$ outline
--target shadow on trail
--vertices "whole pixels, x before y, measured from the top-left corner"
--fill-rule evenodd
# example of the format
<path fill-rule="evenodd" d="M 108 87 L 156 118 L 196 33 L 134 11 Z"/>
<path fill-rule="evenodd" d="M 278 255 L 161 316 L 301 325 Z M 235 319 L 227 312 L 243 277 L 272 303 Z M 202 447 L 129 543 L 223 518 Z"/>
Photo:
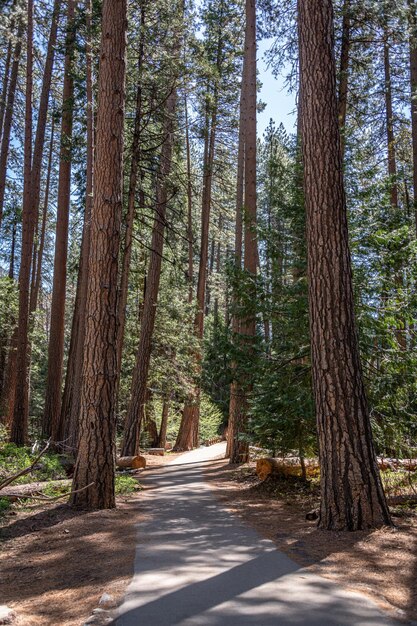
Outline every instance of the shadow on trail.
<path fill-rule="evenodd" d="M 274 545 L 223 508 L 215 498 L 203 475 L 204 463 L 185 463 L 166 466 L 143 476 L 144 492 L 143 507 L 148 519 L 138 525 L 139 543 L 135 566 L 136 574 L 129 588 L 126 599 L 114 624 L 118 626 L 135 626 L 149 624 L 156 626 L 172 626 L 177 623 L 186 626 L 243 626 L 256 624 L 260 626 L 308 624 L 312 626 L 380 626 L 391 623 L 372 605 L 362 598 L 341 590 L 331 582 L 315 576 L 275 549 Z"/>

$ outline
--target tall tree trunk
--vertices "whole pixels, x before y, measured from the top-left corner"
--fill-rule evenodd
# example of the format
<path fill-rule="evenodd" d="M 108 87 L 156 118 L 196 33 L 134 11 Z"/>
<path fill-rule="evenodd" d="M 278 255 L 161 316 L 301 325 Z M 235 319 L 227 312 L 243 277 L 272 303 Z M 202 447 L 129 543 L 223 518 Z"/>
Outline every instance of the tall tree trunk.
<path fill-rule="evenodd" d="M 51 132 L 46 180 L 45 185 L 45 195 L 43 203 L 42 219 L 40 229 L 39 243 L 35 255 L 32 273 L 32 283 L 30 299 L 30 313 L 33 313 L 37 308 L 39 294 L 42 274 L 43 255 L 45 244 L 46 226 L 49 203 L 50 186 L 51 182 L 52 165 L 54 141 L 54 136 L 55 126 L 54 117 L 52 116 Z"/>
<path fill-rule="evenodd" d="M 246 300 L 255 306 L 256 300 L 256 279 L 258 252 L 257 246 L 256 223 L 257 200 L 256 195 L 256 50 L 256 5 L 255 0 L 246 0 L 245 59 L 244 120 L 245 145 L 244 188 L 244 204 L 245 212 L 244 235 L 244 268 L 246 276 L 250 281 L 251 296 Z M 245 378 L 238 376 L 237 387 L 238 400 L 233 423 L 234 427 L 234 437 L 231 445 L 230 456 L 231 463 L 243 463 L 249 460 L 249 444 L 246 436 L 249 407 L 248 398 L 252 388 L 250 377 L 246 374 Z M 253 345 L 256 334 L 256 310 L 246 311 L 240 321 L 240 341 L 241 347 L 248 356 L 253 350 Z"/>
<path fill-rule="evenodd" d="M 385 90 L 386 117 L 387 135 L 388 173 L 390 180 L 390 194 L 391 204 L 393 208 L 398 208 L 398 191 L 397 176 L 396 153 L 394 130 L 394 122 L 392 98 L 392 84 L 391 75 L 390 52 L 390 48 L 387 31 L 385 29 L 384 38 L 384 68 Z"/>
<path fill-rule="evenodd" d="M 21 17 L 19 24 L 16 44 L 14 49 L 12 67 L 11 67 L 9 87 L 3 127 L 3 131 L 1 139 L 0 156 L 0 226 L 2 219 L 6 184 L 7 166 L 10 143 L 10 138 L 12 123 L 15 97 L 22 45 L 22 38 L 24 26 L 24 22 Z"/>
<path fill-rule="evenodd" d="M 244 127 L 245 115 L 244 108 L 246 83 L 245 74 L 245 59 L 244 59 L 242 71 L 242 76 L 240 100 L 240 109 L 237 166 L 236 203 L 235 234 L 235 245 L 234 256 L 235 272 L 240 273 L 242 265 L 242 252 L 243 232 L 242 215 L 244 204 L 244 152 L 245 136 Z M 236 416 L 239 410 L 238 407 L 239 400 L 236 376 L 236 363 L 232 363 L 231 367 L 233 375 L 233 379 L 230 388 L 229 417 L 227 435 L 227 443 L 226 456 L 230 457 L 233 445 L 237 437 L 236 426 Z M 232 306 L 234 310 L 232 320 L 232 337 L 234 342 L 237 342 L 240 324 L 236 309 L 238 301 L 238 295 L 235 285 L 232 300 Z M 234 283 L 237 277 L 235 275 Z"/>
<path fill-rule="evenodd" d="M 118 335 L 117 339 L 118 369 L 119 375 L 121 366 L 123 349 L 126 317 L 126 310 L 128 291 L 129 276 L 131 261 L 133 235 L 135 215 L 135 199 L 139 172 L 140 154 L 140 135 L 142 120 L 142 76 L 144 52 L 144 40 L 145 12 L 144 7 L 141 7 L 141 37 L 139 46 L 138 69 L 138 81 L 136 97 L 136 107 L 134 131 L 131 152 L 131 159 L 127 207 L 126 223 L 120 286 L 118 300 Z"/>
<path fill-rule="evenodd" d="M 339 73 L 338 98 L 338 116 L 341 133 L 341 144 L 342 160 L 344 160 L 345 150 L 345 132 L 347 108 L 348 89 L 349 69 L 350 52 L 351 44 L 351 0 L 344 0 L 342 26 L 342 34 L 341 51 Z"/>
<path fill-rule="evenodd" d="M 164 141 L 161 153 L 161 161 L 157 183 L 156 214 L 153 227 L 150 258 L 145 297 L 142 317 L 139 344 L 136 356 L 136 362 L 132 379 L 131 398 L 127 413 L 124 437 L 122 447 L 122 456 L 131 456 L 137 454 L 139 450 L 139 443 L 140 427 L 145 415 L 145 404 L 147 393 L 147 384 L 151 353 L 151 345 L 155 321 L 160 280 L 168 195 L 168 178 L 171 168 L 174 137 L 174 123 L 177 95 L 175 86 L 166 102 L 164 129 Z"/>
<path fill-rule="evenodd" d="M 165 449 L 167 441 L 168 420 L 169 416 L 170 400 L 170 396 L 164 396 L 163 401 L 162 413 L 158 441 L 158 446 Z"/>
<path fill-rule="evenodd" d="M 417 12 L 416 5 L 414 0 L 408 0 L 410 33 L 409 37 L 410 71 L 411 101 L 412 142 L 413 166 L 413 182 L 414 204 L 415 228 L 417 237 Z"/>
<path fill-rule="evenodd" d="M 0 141 L 2 136 L 5 111 L 6 107 L 8 88 L 10 76 L 10 67 L 12 58 L 13 48 L 13 40 L 14 20 L 12 20 L 9 30 L 9 39 L 7 49 L 4 71 L 4 75 L 0 99 Z"/>
<path fill-rule="evenodd" d="M 67 29 L 61 128 L 61 138 L 55 246 L 53 285 L 51 311 L 51 320 L 48 353 L 48 370 L 46 384 L 45 404 L 42 425 L 42 434 L 44 438 L 52 437 L 54 443 L 58 441 L 57 437 L 60 423 L 62 374 L 64 351 L 65 310 L 69 215 L 71 187 L 71 173 L 74 81 L 73 76 L 73 60 L 75 40 L 75 0 L 68 0 L 67 9 Z"/>
<path fill-rule="evenodd" d="M 16 369 L 16 385 L 14 393 L 13 414 L 11 422 L 11 441 L 19 445 L 26 444 L 28 435 L 28 420 L 29 402 L 28 393 L 29 389 L 28 370 L 29 293 L 30 277 L 33 244 L 34 226 L 35 221 L 31 199 L 32 142 L 32 124 L 33 62 L 33 0 L 28 0 L 27 14 L 26 83 L 25 107 L 24 176 L 21 259 L 19 278 L 19 306 L 17 340 Z"/>
<path fill-rule="evenodd" d="M 189 290 L 188 301 L 190 305 L 193 300 L 193 276 L 194 272 L 193 263 L 193 242 L 193 225 L 192 202 L 192 196 L 191 161 L 191 156 L 189 132 L 188 111 L 187 96 L 185 95 L 184 100 L 185 122 L 185 135 L 186 153 L 187 175 L 187 228 L 188 250 L 188 269 L 187 276 L 189 284 Z"/>
<path fill-rule="evenodd" d="M 94 161 L 94 111 L 93 88 L 92 49 L 92 26 L 91 22 L 92 6 L 92 0 L 85 0 L 86 26 L 86 130 L 87 134 L 86 157 L 86 189 L 85 208 L 79 267 L 68 358 L 66 374 L 57 439 L 63 442 L 66 449 L 73 451 L 77 450 L 78 440 L 80 406 L 81 398 L 81 382 L 86 321 L 86 308 L 91 230 L 91 217 L 93 201 Z"/>
<path fill-rule="evenodd" d="M 29 0 L 28 5 L 27 77 L 26 86 L 25 137 L 25 169 L 23 203 L 21 264 L 19 278 L 19 307 L 18 338 L 16 364 L 16 389 L 11 391 L 15 397 L 11 436 L 16 443 L 26 440 L 29 405 L 29 365 L 30 357 L 29 326 L 30 282 L 34 236 L 39 206 L 42 159 L 48 108 L 48 104 L 53 65 L 60 5 L 60 0 L 55 0 L 50 33 L 48 43 L 38 114 L 37 127 L 32 160 L 32 114 L 33 66 L 33 0 Z"/>
<path fill-rule="evenodd" d="M 319 525 L 324 529 L 341 530 L 357 530 L 391 523 L 380 478 L 373 446 L 370 421 L 361 368 L 354 312 L 351 263 L 348 242 L 348 231 L 340 141 L 336 87 L 336 68 L 334 54 L 333 10 L 331 0 L 312 0 L 308 3 L 298 0 L 299 47 L 302 102 L 302 145 L 304 169 L 304 184 L 307 218 L 307 233 L 310 327 L 312 350 L 312 371 L 319 439 L 319 453 L 321 472 L 321 501 Z"/>
<path fill-rule="evenodd" d="M 102 10 L 102 29 L 98 86 L 98 100 L 94 184 L 86 309 L 86 327 L 81 388 L 80 432 L 78 454 L 74 474 L 73 487 L 76 492 L 70 498 L 73 506 L 91 508 L 110 508 L 115 507 L 114 479 L 115 429 L 115 398 L 117 379 L 117 286 L 121 215 L 122 211 L 123 133 L 125 102 L 125 59 L 127 20 L 126 0 L 104 0 Z"/>
<path fill-rule="evenodd" d="M 217 102 L 211 115 L 210 126 L 206 134 L 206 139 L 204 173 L 204 181 L 202 202 L 201 235 L 199 269 L 197 287 L 197 310 L 194 322 L 194 330 L 197 340 L 202 341 L 204 330 L 205 299 L 207 276 L 208 248 L 212 183 L 217 117 Z M 194 396 L 186 401 L 178 434 L 174 449 L 179 451 L 192 449 L 198 446 L 199 428 L 200 386 L 194 390 Z M 201 354 L 199 350 L 195 357 L 198 376 L 201 368 Z"/>

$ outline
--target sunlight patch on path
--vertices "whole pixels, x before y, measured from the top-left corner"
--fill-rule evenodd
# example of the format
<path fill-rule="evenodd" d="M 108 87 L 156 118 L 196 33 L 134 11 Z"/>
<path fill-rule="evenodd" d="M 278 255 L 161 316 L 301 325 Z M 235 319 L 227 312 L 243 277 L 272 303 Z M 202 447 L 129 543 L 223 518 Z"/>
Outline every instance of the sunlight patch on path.
<path fill-rule="evenodd" d="M 209 461 L 224 457 L 225 447 L 224 443 L 186 453 L 168 464 L 143 477 L 142 483 L 148 488 L 142 493 L 139 506 L 147 513 L 147 520 L 138 525 L 138 543 L 135 564 L 135 574 L 115 624 L 121 626 L 290 626 L 305 624 L 312 626 L 388 626 L 394 623 L 381 613 L 376 605 L 360 594 L 342 590 L 333 582 L 322 578 L 299 566 L 285 555 L 278 551 L 272 542 L 259 536 L 255 531 L 222 507 L 215 497 L 205 478 L 204 471 L 210 471 Z"/>

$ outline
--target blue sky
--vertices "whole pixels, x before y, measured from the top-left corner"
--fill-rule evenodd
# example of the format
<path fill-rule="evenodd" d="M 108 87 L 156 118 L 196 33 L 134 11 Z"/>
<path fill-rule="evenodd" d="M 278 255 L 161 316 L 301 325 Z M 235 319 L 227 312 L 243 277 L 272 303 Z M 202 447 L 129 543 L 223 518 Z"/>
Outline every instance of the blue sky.
<path fill-rule="evenodd" d="M 262 83 L 262 88 L 258 96 L 260 100 L 266 104 L 266 108 L 262 113 L 258 113 L 257 122 L 257 127 L 258 137 L 262 136 L 271 118 L 275 121 L 276 125 L 282 123 L 289 133 L 294 133 L 295 129 L 294 125 L 296 120 L 295 111 L 295 93 L 288 93 L 285 83 L 285 76 L 280 76 L 275 80 L 271 70 L 264 59 L 264 53 L 270 46 L 273 40 L 269 40 L 265 39 L 258 43 L 258 52 L 257 57 L 258 63 L 259 79 Z"/>

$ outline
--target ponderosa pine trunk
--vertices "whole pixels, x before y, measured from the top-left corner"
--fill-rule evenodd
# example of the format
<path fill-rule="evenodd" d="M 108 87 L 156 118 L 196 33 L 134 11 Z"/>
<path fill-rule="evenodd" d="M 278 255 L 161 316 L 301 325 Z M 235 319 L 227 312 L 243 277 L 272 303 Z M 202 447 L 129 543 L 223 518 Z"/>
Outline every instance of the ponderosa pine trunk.
<path fill-rule="evenodd" d="M 45 403 L 42 424 L 42 436 L 46 439 L 52 437 L 52 442 L 58 442 L 59 427 L 60 423 L 62 384 L 62 372 L 64 352 L 65 312 L 69 215 L 71 187 L 72 135 L 73 119 L 73 96 L 74 92 L 73 65 L 75 38 L 75 0 L 68 0 L 67 7 L 67 25 L 66 46 L 61 125 L 61 137 L 55 245 L 54 267 L 50 329 L 48 351 L 48 368 L 46 384 Z"/>
<path fill-rule="evenodd" d="M 21 263 L 19 277 L 19 308 L 17 345 L 15 390 L 9 392 L 15 396 L 11 434 L 12 440 L 18 443 L 15 439 L 22 438 L 26 438 L 29 406 L 29 373 L 30 351 L 29 332 L 30 310 L 30 281 L 31 275 L 34 235 L 38 217 L 42 163 L 49 97 L 52 74 L 60 6 L 60 0 L 55 0 L 49 37 L 39 105 L 36 134 L 32 158 L 32 117 L 33 65 L 33 0 L 28 1 L 28 30 L 27 53 L 26 85 L 25 124 L 25 166 L 22 221 L 22 232 Z"/>
<path fill-rule="evenodd" d="M 235 238 L 234 261 L 236 273 L 240 273 L 242 266 L 242 261 L 243 225 L 242 215 L 244 204 L 244 146 L 245 140 L 244 123 L 245 117 L 244 112 L 245 90 L 246 86 L 245 77 L 245 58 L 243 62 L 240 101 L 239 129 L 238 142 L 237 166 L 236 203 L 235 226 Z M 237 436 L 236 429 L 236 416 L 238 412 L 238 405 L 239 401 L 236 374 L 236 363 L 232 363 L 231 366 L 233 378 L 230 388 L 229 415 L 227 435 L 227 440 L 226 457 L 230 457 Z M 232 334 L 233 340 L 235 343 L 238 337 L 240 324 L 236 309 L 238 302 L 238 295 L 235 287 L 232 297 L 232 306 L 234 310 L 232 321 Z"/>
<path fill-rule="evenodd" d="M 48 210 L 52 168 L 52 164 L 54 144 L 54 136 L 55 126 L 54 117 L 52 115 L 51 132 L 46 180 L 45 183 L 45 194 L 43 202 L 42 220 L 41 221 L 39 239 L 39 243 L 37 247 L 32 270 L 32 282 L 30 300 L 30 313 L 33 313 L 37 308 L 39 294 L 42 274 L 43 259 L 43 255 L 45 244 L 46 227 Z"/>
<path fill-rule="evenodd" d="M 247 302 L 254 306 L 256 302 L 256 277 L 258 261 L 257 235 L 256 230 L 257 220 L 256 169 L 257 160 L 256 153 L 256 100 L 257 96 L 256 79 L 256 0 L 246 0 L 245 10 L 246 16 L 245 41 L 245 85 L 243 98 L 244 120 L 244 209 L 245 216 L 244 227 L 244 267 L 246 278 L 250 280 L 247 288 L 251 290 L 250 296 L 246 295 Z M 233 422 L 233 431 L 234 435 L 230 451 L 230 463 L 246 463 L 249 459 L 249 445 L 247 437 L 247 427 L 249 412 L 249 396 L 252 390 L 251 376 L 246 373 L 245 377 L 238 375 L 237 384 L 237 400 Z M 244 313 L 239 324 L 239 340 L 240 348 L 248 358 L 253 351 L 256 334 L 256 313 L 254 309 Z"/>
<path fill-rule="evenodd" d="M 78 492 L 71 496 L 72 506 L 99 509 L 115 507 L 114 474 L 115 436 L 115 412 L 117 377 L 117 303 L 118 263 L 122 206 L 123 154 L 125 96 L 127 9 L 126 0 L 104 0 L 102 10 L 102 28 L 98 85 L 98 107 L 97 111 L 94 184 L 86 309 L 86 325 L 81 386 L 80 430 L 78 454 L 74 472 L 73 489 Z"/>
<path fill-rule="evenodd" d="M 121 276 L 118 300 L 118 336 L 117 340 L 118 364 L 118 371 L 120 376 L 125 330 L 129 277 L 131 262 L 134 224 L 135 219 L 136 191 L 138 182 L 140 158 L 140 139 L 142 119 L 142 82 L 144 51 L 145 8 L 141 6 L 141 24 L 138 63 L 138 80 L 136 96 L 136 106 L 134 130 L 131 151 L 131 158 L 127 207 Z"/>
<path fill-rule="evenodd" d="M 191 167 L 191 155 L 189 133 L 188 108 L 187 96 L 185 95 L 184 100 L 185 122 L 185 134 L 186 154 L 187 176 L 187 228 L 188 250 L 188 268 L 187 275 L 189 286 L 188 302 L 191 304 L 193 300 L 193 277 L 194 273 L 193 260 L 194 251 L 193 250 L 193 224 L 192 201 L 193 194 L 192 190 Z"/>
<path fill-rule="evenodd" d="M 5 111 L 2 136 L 1 136 L 0 159 L 0 226 L 2 219 L 6 184 L 7 166 L 10 143 L 10 138 L 12 123 L 16 90 L 19 68 L 22 46 L 22 38 L 24 27 L 24 22 L 21 17 L 19 24 L 16 44 L 14 48 L 7 99 Z"/>
<path fill-rule="evenodd" d="M 417 12 L 416 5 L 414 0 L 408 0 L 409 13 L 408 11 L 410 32 L 409 39 L 410 71 L 411 103 L 412 142 L 413 168 L 413 183 L 415 228 L 417 237 Z"/>
<path fill-rule="evenodd" d="M 217 104 L 215 104 L 210 123 L 210 127 L 206 134 L 203 195 L 202 200 L 201 235 L 199 269 L 197 286 L 196 303 L 197 310 L 194 322 L 194 332 L 197 340 L 202 341 L 204 330 L 205 299 L 207 276 L 208 249 L 212 183 L 217 116 Z M 193 396 L 186 401 L 183 411 L 181 422 L 174 449 L 178 451 L 190 450 L 198 446 L 199 434 L 200 400 L 200 386 L 194 389 Z M 199 351 L 194 357 L 199 375 L 201 367 L 201 355 Z"/>
<path fill-rule="evenodd" d="M 348 90 L 349 68 L 351 41 L 351 0 L 345 0 L 343 8 L 342 31 L 341 53 L 340 58 L 338 96 L 338 116 L 341 133 L 341 142 L 342 160 L 344 160 L 345 150 L 345 132 L 347 109 Z"/>
<path fill-rule="evenodd" d="M 171 396 L 164 396 L 163 403 L 161 421 L 158 439 L 158 447 L 165 449 L 167 442 L 167 437 L 168 423 L 170 403 Z"/>
<path fill-rule="evenodd" d="M 384 68 L 385 90 L 386 120 L 387 145 L 388 163 L 388 172 L 390 188 L 390 201 L 393 208 L 398 208 L 398 192 L 397 175 L 396 152 L 394 129 L 394 121 L 392 97 L 391 62 L 390 61 L 390 47 L 387 30 L 385 28 L 384 37 Z"/>
<path fill-rule="evenodd" d="M 147 277 L 145 297 L 141 321 L 140 335 L 131 387 L 131 397 L 126 418 L 124 435 L 121 452 L 121 456 L 133 456 L 139 452 L 139 441 L 141 425 L 145 417 L 145 410 L 148 376 L 151 354 L 151 346 L 155 321 L 160 280 L 168 197 L 168 179 L 171 169 L 176 105 L 177 99 L 177 91 L 174 86 L 166 102 L 164 127 L 163 131 L 164 139 L 161 153 L 157 184 L 156 199 L 156 214 L 153 227 L 149 267 Z"/>
<path fill-rule="evenodd" d="M 298 0 L 299 46 L 302 104 L 302 148 L 304 171 L 304 185 L 307 219 L 307 237 L 310 327 L 312 354 L 312 372 L 319 440 L 319 453 L 321 473 L 321 500 L 319 524 L 321 528 L 332 530 L 359 530 L 391 523 L 374 451 L 368 406 L 363 381 L 354 311 L 351 263 L 348 240 L 348 229 L 341 154 L 336 85 L 336 69 L 334 53 L 333 8 L 331 0 Z"/>
<path fill-rule="evenodd" d="M 26 81 L 25 96 L 25 130 L 24 153 L 24 175 L 21 258 L 19 277 L 19 307 L 17 331 L 16 358 L 16 369 L 15 390 L 10 391 L 14 396 L 10 438 L 13 443 L 20 445 L 27 443 L 28 433 L 29 390 L 28 371 L 29 367 L 28 360 L 29 303 L 29 290 L 35 218 L 31 198 L 32 144 L 32 125 L 33 115 L 32 108 L 33 86 L 33 0 L 28 0 L 27 9 Z"/>
<path fill-rule="evenodd" d="M 2 136 L 3 132 L 4 117 L 5 113 L 7 98 L 8 88 L 10 76 L 10 68 L 12 59 L 13 47 L 13 42 L 14 20 L 12 20 L 9 29 L 9 38 L 4 69 L 4 74 L 2 87 L 0 101 L 0 141 Z"/>
<path fill-rule="evenodd" d="M 80 395 L 86 320 L 86 307 L 91 229 L 91 216 L 93 200 L 94 162 L 94 115 L 92 49 L 92 26 L 91 22 L 92 10 L 92 0 L 85 0 L 86 26 L 86 131 L 87 135 L 86 154 L 86 192 L 82 239 L 78 274 L 67 366 L 60 418 L 57 436 L 58 441 L 64 442 L 63 448 L 72 452 L 76 451 L 78 443 L 80 404 L 81 400 Z"/>

